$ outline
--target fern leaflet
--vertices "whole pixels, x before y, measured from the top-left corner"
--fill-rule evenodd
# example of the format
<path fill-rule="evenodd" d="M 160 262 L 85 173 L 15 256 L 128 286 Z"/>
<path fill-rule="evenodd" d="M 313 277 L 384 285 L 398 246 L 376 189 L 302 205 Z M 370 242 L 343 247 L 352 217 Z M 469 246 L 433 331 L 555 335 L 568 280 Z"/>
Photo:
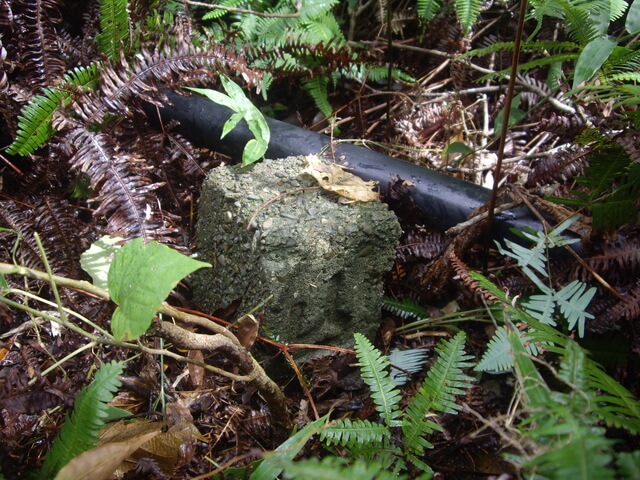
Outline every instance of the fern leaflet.
<path fill-rule="evenodd" d="M 457 413 L 462 407 L 456 403 L 455 396 L 461 394 L 472 385 L 473 378 L 463 373 L 462 369 L 474 366 L 469 361 L 473 356 L 465 354 L 464 348 L 467 335 L 463 332 L 459 332 L 455 337 L 439 344 L 436 350 L 439 357 L 430 369 L 422 386 L 407 408 L 403 422 L 403 431 L 405 438 L 405 449 L 414 455 L 420 455 L 423 450 L 432 446 L 425 437 L 436 430 L 441 430 L 440 426 L 432 420 L 428 419 L 429 414 L 440 413 Z"/>
<path fill-rule="evenodd" d="M 431 20 L 436 14 L 441 7 L 441 0 L 417 0 L 417 9 L 418 17 L 422 20 L 427 22 Z"/>
<path fill-rule="evenodd" d="M 55 132 L 52 123 L 53 114 L 59 108 L 65 106 L 71 98 L 71 94 L 66 91 L 65 84 L 86 89 L 94 88 L 97 82 L 98 74 L 97 66 L 93 64 L 86 67 L 78 67 L 68 72 L 63 76 L 63 88 L 48 87 L 44 88 L 41 93 L 33 97 L 23 108 L 21 113 L 18 117 L 18 128 L 16 139 L 7 149 L 7 153 L 25 156 L 32 153 L 46 143 Z"/>
<path fill-rule="evenodd" d="M 97 44 L 100 51 L 105 54 L 109 60 L 114 61 L 118 59 L 124 43 L 129 37 L 129 25 L 128 4 L 127 0 L 100 0 L 100 21 L 101 31 L 96 37 Z"/>
<path fill-rule="evenodd" d="M 328 97 L 328 88 L 329 78 L 325 76 L 317 76 L 303 81 L 302 84 L 303 88 L 307 91 L 314 101 L 315 104 L 323 115 L 327 118 L 331 117 L 333 113 L 333 108 L 329 102 Z"/>
<path fill-rule="evenodd" d="M 487 348 L 480 361 L 473 370 L 480 371 L 484 371 L 496 373 L 503 372 L 509 370 L 513 367 L 513 355 L 510 346 L 506 326 L 501 326 L 496 331 L 488 343 Z M 539 353 L 536 343 L 532 341 L 531 337 L 527 336 L 522 341 L 527 345 L 526 350 L 529 354 L 536 355 Z"/>
<path fill-rule="evenodd" d="M 100 429 L 104 426 L 107 417 L 108 403 L 113 399 L 114 393 L 120 386 L 119 376 L 123 371 L 124 363 L 112 361 L 101 366 L 97 372 L 92 383 L 83 389 L 77 397 L 73 413 L 67 419 L 48 453 L 41 472 L 42 478 L 53 478 L 58 471 L 73 458 L 93 447 L 98 441 Z"/>
<path fill-rule="evenodd" d="M 578 323 L 578 334 L 580 338 L 584 337 L 585 329 L 585 320 L 594 317 L 589 313 L 585 311 L 596 292 L 596 288 L 592 287 L 587 290 L 587 285 L 577 280 L 575 280 L 564 287 L 554 295 L 560 308 L 560 311 L 567 321 L 569 330 L 572 330 Z"/>
<path fill-rule="evenodd" d="M 371 388 L 371 395 L 375 405 L 376 410 L 378 411 L 387 427 L 401 426 L 398 418 L 401 412 L 398 405 L 401 397 L 400 391 L 392 380 L 389 371 L 389 362 L 371 343 L 365 336 L 359 333 L 354 333 L 357 356 L 361 370 L 362 379 Z"/>
<path fill-rule="evenodd" d="M 366 420 L 360 420 L 352 421 L 346 418 L 335 424 L 320 432 L 320 440 L 330 444 L 339 444 L 348 448 L 369 443 L 380 444 L 390 436 L 390 430 L 384 425 L 377 424 Z"/>
<path fill-rule="evenodd" d="M 456 9 L 458 18 L 463 28 L 465 35 L 469 34 L 471 26 L 475 23 L 479 15 L 481 6 L 483 2 L 482 0 L 456 0 Z"/>

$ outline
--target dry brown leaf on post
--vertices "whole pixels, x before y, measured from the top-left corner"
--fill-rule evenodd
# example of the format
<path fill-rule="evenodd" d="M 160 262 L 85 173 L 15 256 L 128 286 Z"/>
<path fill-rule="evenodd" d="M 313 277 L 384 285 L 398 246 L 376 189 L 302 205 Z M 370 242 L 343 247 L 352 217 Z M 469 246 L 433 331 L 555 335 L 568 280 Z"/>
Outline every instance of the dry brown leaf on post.
<path fill-rule="evenodd" d="M 326 163 L 319 157 L 315 155 L 310 155 L 306 158 L 308 163 L 302 172 L 313 176 L 321 187 L 325 190 L 333 192 L 353 202 L 367 202 L 376 201 L 380 198 L 378 192 L 374 190 L 376 183 L 375 181 L 365 181 L 345 170 L 337 164 L 331 163 Z"/>

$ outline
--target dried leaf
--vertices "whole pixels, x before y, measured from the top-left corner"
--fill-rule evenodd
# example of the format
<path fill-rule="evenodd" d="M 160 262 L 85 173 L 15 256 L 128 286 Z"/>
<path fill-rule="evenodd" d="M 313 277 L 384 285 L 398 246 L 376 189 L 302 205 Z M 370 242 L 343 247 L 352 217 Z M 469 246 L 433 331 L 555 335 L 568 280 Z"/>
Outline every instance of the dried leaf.
<path fill-rule="evenodd" d="M 324 162 L 320 157 L 314 155 L 310 155 L 306 157 L 308 163 L 302 172 L 313 176 L 323 189 L 336 193 L 354 202 L 368 202 L 379 200 L 379 193 L 373 190 L 376 184 L 374 181 L 365 181 L 358 177 L 346 171 L 337 164 Z"/>
<path fill-rule="evenodd" d="M 66 465 L 62 468 L 55 478 L 55 480 L 106 480 L 112 478 L 113 474 L 120 465 L 144 444 L 160 433 L 159 428 L 154 431 L 148 432 L 137 436 L 131 437 L 122 442 L 106 443 L 81 454 L 73 459 Z"/>
<path fill-rule="evenodd" d="M 251 348 L 258 336 L 259 323 L 253 315 L 246 315 L 238 320 L 237 324 L 235 334 L 242 346 L 247 349 Z"/>
<path fill-rule="evenodd" d="M 204 379 L 204 375 L 205 371 L 203 367 L 190 363 L 189 362 L 188 367 L 189 377 L 192 384 L 195 388 L 199 388 L 202 384 Z M 201 350 L 190 350 L 188 353 L 188 358 L 196 360 L 200 362 L 204 363 L 204 358 L 203 354 Z"/>
<path fill-rule="evenodd" d="M 172 474 L 175 469 L 191 460 L 193 453 L 193 445 L 196 440 L 206 441 L 192 422 L 191 414 L 183 408 L 168 408 L 171 414 L 170 422 L 175 420 L 175 424 L 171 425 L 166 432 L 161 432 L 142 445 L 122 463 L 117 472 L 122 474 L 134 468 L 139 459 L 145 457 L 153 459 L 165 474 Z M 106 429 L 101 438 L 101 443 L 120 442 L 126 442 L 128 438 L 139 436 L 150 431 L 155 431 L 168 424 L 161 422 L 151 422 L 140 420 L 134 422 L 119 422 Z"/>

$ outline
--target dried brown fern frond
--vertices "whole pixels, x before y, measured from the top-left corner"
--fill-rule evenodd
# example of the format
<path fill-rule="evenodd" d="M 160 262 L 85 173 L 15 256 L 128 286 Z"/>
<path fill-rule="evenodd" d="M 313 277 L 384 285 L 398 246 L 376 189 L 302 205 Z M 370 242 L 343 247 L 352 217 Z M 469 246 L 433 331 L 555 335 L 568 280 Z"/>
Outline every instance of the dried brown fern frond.
<path fill-rule="evenodd" d="M 56 274 L 72 278 L 81 278 L 79 261 L 82 251 L 89 246 L 83 243 L 84 226 L 78 217 L 78 209 L 66 200 L 53 195 L 39 197 L 39 202 L 34 211 L 34 228 L 42 239 L 43 245 L 48 258 L 52 260 L 52 269 Z"/>
<path fill-rule="evenodd" d="M 620 135 L 615 138 L 615 140 L 625 151 L 629 155 L 633 162 L 640 163 L 640 146 L 638 142 L 640 137 L 638 131 L 633 130 L 629 130 Z"/>
<path fill-rule="evenodd" d="M 562 135 L 569 138 L 575 138 L 587 127 L 587 120 L 585 117 L 578 114 L 571 114 L 559 115 L 553 111 L 549 116 L 541 119 L 538 123 L 536 129 L 540 131 L 545 131 L 554 133 L 556 135 Z"/>
<path fill-rule="evenodd" d="M 405 241 L 397 249 L 397 255 L 400 260 L 407 262 L 416 259 L 432 260 L 442 254 L 449 242 L 444 233 L 435 231 L 422 231 L 418 232 L 409 232 L 406 237 Z"/>
<path fill-rule="evenodd" d="M 587 264 L 603 275 L 612 276 L 620 280 L 622 276 L 636 276 L 640 271 L 640 242 L 632 240 L 622 242 L 617 242 L 603 245 L 601 253 L 596 254 L 586 259 Z"/>
<path fill-rule="evenodd" d="M 98 207 L 94 213 L 94 217 L 107 219 L 106 233 L 128 239 L 140 237 L 146 242 L 154 240 L 169 244 L 182 243 L 182 233 L 175 223 L 175 217 L 163 210 L 155 191 L 163 184 L 153 181 L 149 176 L 150 165 L 134 153 L 122 152 L 109 134 L 92 132 L 81 127 L 77 127 L 68 133 L 67 140 L 70 145 L 80 145 L 69 159 L 72 170 L 85 173 L 89 176 L 94 198 L 90 201 L 97 203 Z"/>
<path fill-rule="evenodd" d="M 14 262 L 31 268 L 42 269 L 43 265 L 34 236 L 35 226 L 35 206 L 24 201 L 17 201 L 13 199 L 9 199 L 0 201 L 0 225 L 7 230 L 0 232 L 0 258 L 5 262 Z"/>
<path fill-rule="evenodd" d="M 590 152 L 582 148 L 577 149 L 569 149 L 556 151 L 553 156 L 541 159 L 535 163 L 526 183 L 526 187 L 531 188 L 537 186 L 551 184 L 555 182 L 564 182 L 582 172 L 587 162 L 586 155 Z"/>
<path fill-rule="evenodd" d="M 31 86 L 34 91 L 41 87 L 52 85 L 63 75 L 67 68 L 58 48 L 58 38 L 56 26 L 63 22 L 59 9 L 61 5 L 61 0 L 22 0 L 13 2 L 13 12 L 15 20 L 13 31 L 16 35 L 11 41 L 17 49 L 19 54 L 12 56 L 15 60 L 19 60 Z"/>
<path fill-rule="evenodd" d="M 351 65 L 354 61 L 354 51 L 345 44 L 336 44 L 329 42 L 320 42 L 312 44 L 303 39 L 291 37 L 280 45 L 246 45 L 243 49 L 243 54 L 247 59 L 248 63 L 259 61 L 261 69 L 271 72 L 276 78 L 285 74 L 288 79 L 293 74 L 308 76 L 323 75 Z"/>
<path fill-rule="evenodd" d="M 619 302 L 609 310 L 606 318 L 612 321 L 618 321 L 624 318 L 629 321 L 637 322 L 640 317 L 640 280 L 635 284 L 624 297 L 622 301 Z"/>
<path fill-rule="evenodd" d="M 499 302 L 499 299 L 492 294 L 481 287 L 469 274 L 470 270 L 468 266 L 463 262 L 460 259 L 452 249 L 448 253 L 448 258 L 456 275 L 456 279 L 462 283 L 473 295 L 483 298 L 488 303 Z"/>
<path fill-rule="evenodd" d="M 123 58 L 118 65 L 103 64 L 100 69 L 99 91 L 88 93 L 76 101 L 76 112 L 88 124 L 101 123 L 107 113 L 122 115 L 131 115 L 132 100 L 142 100 L 156 104 L 159 102 L 151 95 L 159 88 L 174 88 L 189 85 L 201 85 L 214 80 L 220 73 L 240 74 L 249 85 L 259 85 L 260 75 L 248 67 L 243 59 L 231 51 L 217 45 L 206 52 L 187 41 L 178 43 L 173 47 L 166 47 L 161 51 L 153 52 L 143 49 L 130 64 Z"/>

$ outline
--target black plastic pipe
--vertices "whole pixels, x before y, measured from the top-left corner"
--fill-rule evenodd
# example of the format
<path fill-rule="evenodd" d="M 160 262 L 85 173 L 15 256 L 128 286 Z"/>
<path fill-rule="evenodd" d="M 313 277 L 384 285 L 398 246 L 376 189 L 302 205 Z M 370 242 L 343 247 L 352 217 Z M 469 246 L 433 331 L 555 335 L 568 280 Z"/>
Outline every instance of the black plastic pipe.
<path fill-rule="evenodd" d="M 333 151 L 337 157 L 342 158 L 347 162 L 351 172 L 365 180 L 378 181 L 383 196 L 389 184 L 399 178 L 410 181 L 413 185 L 408 187 L 417 207 L 425 212 L 422 220 L 426 226 L 443 231 L 466 220 L 473 210 L 487 203 L 490 197 L 490 190 L 402 160 L 396 159 L 366 148 L 345 143 L 335 144 Z M 171 91 L 163 91 L 172 104 L 159 108 L 148 103 L 144 108 L 152 122 L 158 122 L 158 113 L 164 125 L 173 119 L 179 122 L 177 130 L 196 145 L 206 147 L 229 156 L 239 162 L 245 145 L 253 136 L 245 122 L 240 122 L 224 139 L 220 139 L 224 124 L 233 112 L 226 107 L 221 106 L 202 96 L 183 96 Z M 330 145 L 330 137 L 273 119 L 266 119 L 272 135 L 266 154 L 266 158 L 282 158 L 294 155 L 318 154 Z M 514 237 L 509 230 L 513 228 L 520 230 L 529 227 L 541 231 L 542 226 L 526 207 L 517 207 L 494 216 L 493 238 Z"/>

